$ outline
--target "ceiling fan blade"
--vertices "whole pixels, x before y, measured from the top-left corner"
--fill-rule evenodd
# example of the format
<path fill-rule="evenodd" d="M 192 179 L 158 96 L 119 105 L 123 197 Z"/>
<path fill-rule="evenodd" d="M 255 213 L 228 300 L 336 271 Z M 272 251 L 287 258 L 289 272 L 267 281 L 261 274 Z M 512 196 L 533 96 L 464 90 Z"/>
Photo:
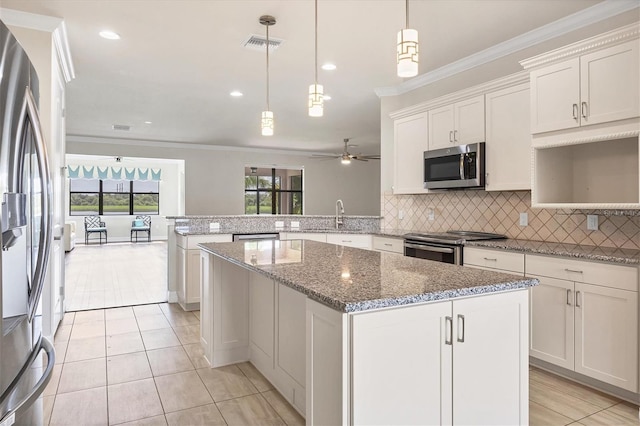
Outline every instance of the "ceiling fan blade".
<path fill-rule="evenodd" d="M 312 154 L 311 158 L 332 158 L 330 159 L 337 158 L 341 158 L 342 155 L 340 154 Z"/>
<path fill-rule="evenodd" d="M 362 161 L 367 162 L 368 160 L 363 157 L 354 156 L 350 156 L 352 160 Z"/>

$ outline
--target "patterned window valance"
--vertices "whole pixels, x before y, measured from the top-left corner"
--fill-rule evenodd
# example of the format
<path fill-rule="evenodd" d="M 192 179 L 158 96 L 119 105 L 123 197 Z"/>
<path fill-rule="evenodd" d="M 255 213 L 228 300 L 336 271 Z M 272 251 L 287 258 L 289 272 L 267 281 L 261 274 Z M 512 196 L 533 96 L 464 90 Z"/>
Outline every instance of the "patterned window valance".
<path fill-rule="evenodd" d="M 125 167 L 103 167 L 93 166 L 89 167 L 82 165 L 73 166 L 69 165 L 67 167 L 67 176 L 71 179 L 99 179 L 103 180 L 108 179 L 112 179 L 116 180 L 123 179 L 122 175 L 124 169 L 124 179 L 128 180 L 132 180 L 147 181 L 145 180 L 161 181 L 161 176 L 162 170 L 160 169 L 155 170 L 151 168 L 134 168 L 130 169 Z"/>

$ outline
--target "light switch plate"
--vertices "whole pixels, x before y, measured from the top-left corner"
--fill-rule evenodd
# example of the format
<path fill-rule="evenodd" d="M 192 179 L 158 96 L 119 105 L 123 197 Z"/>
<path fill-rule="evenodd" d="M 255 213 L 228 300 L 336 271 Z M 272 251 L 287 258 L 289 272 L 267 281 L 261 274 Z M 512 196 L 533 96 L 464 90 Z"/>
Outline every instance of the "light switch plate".
<path fill-rule="evenodd" d="M 404 217 L 404 212 L 403 210 L 399 210 L 398 213 L 398 219 L 402 220 Z"/>
<path fill-rule="evenodd" d="M 519 224 L 524 227 L 527 226 L 528 226 L 528 213 L 524 212 L 522 213 L 520 213 Z"/>
<path fill-rule="evenodd" d="M 219 231 L 220 229 L 220 223 L 216 222 L 211 222 L 210 225 L 210 231 Z"/>
<path fill-rule="evenodd" d="M 587 229 L 595 231 L 598 230 L 599 225 L 598 220 L 598 215 L 587 215 Z"/>
<path fill-rule="evenodd" d="M 284 227 L 284 221 L 275 221 L 275 226 L 276 228 L 280 228 Z"/>
<path fill-rule="evenodd" d="M 290 228 L 299 228 L 300 226 L 300 222 L 298 221 L 292 221 L 290 226 L 292 227 Z"/>

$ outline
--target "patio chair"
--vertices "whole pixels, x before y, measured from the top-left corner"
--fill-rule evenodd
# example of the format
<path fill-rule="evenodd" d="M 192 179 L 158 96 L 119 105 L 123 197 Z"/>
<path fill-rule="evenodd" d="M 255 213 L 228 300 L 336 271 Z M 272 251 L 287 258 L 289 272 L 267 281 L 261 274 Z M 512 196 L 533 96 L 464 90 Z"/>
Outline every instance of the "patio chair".
<path fill-rule="evenodd" d="M 151 216 L 146 216 L 138 215 L 132 222 L 130 236 L 130 241 L 133 242 L 133 237 L 135 232 L 135 242 L 138 242 L 138 233 L 142 232 L 147 234 L 147 241 L 150 242 L 151 222 Z"/>
<path fill-rule="evenodd" d="M 102 221 L 100 216 L 96 215 L 84 217 L 85 237 L 85 244 L 89 244 L 89 238 L 91 234 L 98 234 L 99 236 L 100 244 L 102 244 L 102 236 L 104 233 L 105 243 L 107 243 L 107 230 L 105 222 Z"/>

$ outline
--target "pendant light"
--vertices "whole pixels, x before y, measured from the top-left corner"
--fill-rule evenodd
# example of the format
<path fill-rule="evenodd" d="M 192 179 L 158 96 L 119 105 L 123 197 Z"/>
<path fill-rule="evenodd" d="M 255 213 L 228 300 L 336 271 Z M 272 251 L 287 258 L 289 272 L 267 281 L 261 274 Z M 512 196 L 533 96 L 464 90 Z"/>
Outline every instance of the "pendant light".
<path fill-rule="evenodd" d="M 419 60 L 418 55 L 418 32 L 414 29 L 409 29 L 409 0 L 405 0 L 406 13 L 405 28 L 399 31 L 397 35 L 397 75 L 404 78 L 417 76 L 418 72 L 418 64 Z"/>
<path fill-rule="evenodd" d="M 274 133 L 274 117 L 269 105 L 269 52 L 270 48 L 269 41 L 269 26 L 275 25 L 276 21 L 275 18 L 269 15 L 264 15 L 259 18 L 259 23 L 266 26 L 266 110 L 262 112 L 261 121 L 261 132 L 263 136 L 272 136 Z"/>
<path fill-rule="evenodd" d="M 317 13 L 318 7 L 318 0 L 315 0 L 315 77 L 314 84 L 309 86 L 309 93 L 308 104 L 309 116 L 314 117 L 323 117 L 323 86 L 318 83 L 317 73 L 318 71 L 317 59 L 318 53 L 317 43 L 318 23 Z"/>

